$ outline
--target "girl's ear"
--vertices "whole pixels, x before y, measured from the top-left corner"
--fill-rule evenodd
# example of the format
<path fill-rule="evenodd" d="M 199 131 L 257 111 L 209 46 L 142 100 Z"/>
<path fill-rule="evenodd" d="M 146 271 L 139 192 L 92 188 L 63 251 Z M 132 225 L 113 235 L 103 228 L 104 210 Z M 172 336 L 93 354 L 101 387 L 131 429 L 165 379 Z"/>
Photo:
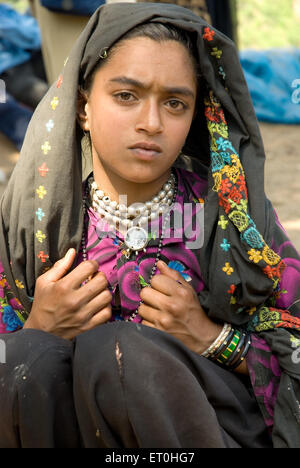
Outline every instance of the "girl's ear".
<path fill-rule="evenodd" d="M 85 92 L 80 88 L 78 88 L 77 99 L 77 113 L 76 118 L 77 116 L 77 121 L 81 128 L 85 131 L 89 131 L 89 126 L 88 117 L 86 111 L 86 106 L 88 103 L 88 98 Z"/>

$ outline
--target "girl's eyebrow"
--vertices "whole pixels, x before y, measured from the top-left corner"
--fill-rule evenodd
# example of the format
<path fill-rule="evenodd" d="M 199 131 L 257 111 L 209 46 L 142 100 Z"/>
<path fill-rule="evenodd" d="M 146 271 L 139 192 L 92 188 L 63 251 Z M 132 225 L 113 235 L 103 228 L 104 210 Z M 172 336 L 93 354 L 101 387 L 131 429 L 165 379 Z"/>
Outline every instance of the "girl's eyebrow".
<path fill-rule="evenodd" d="M 140 88 L 145 90 L 149 88 L 149 86 L 142 82 L 141 81 L 124 76 L 119 76 L 113 78 L 108 81 L 110 82 L 117 83 L 134 86 L 135 87 Z M 175 87 L 162 87 L 162 89 L 165 93 L 172 94 L 180 94 L 187 97 L 191 97 L 194 98 L 195 96 L 194 92 L 189 88 L 187 87 L 181 86 Z"/>

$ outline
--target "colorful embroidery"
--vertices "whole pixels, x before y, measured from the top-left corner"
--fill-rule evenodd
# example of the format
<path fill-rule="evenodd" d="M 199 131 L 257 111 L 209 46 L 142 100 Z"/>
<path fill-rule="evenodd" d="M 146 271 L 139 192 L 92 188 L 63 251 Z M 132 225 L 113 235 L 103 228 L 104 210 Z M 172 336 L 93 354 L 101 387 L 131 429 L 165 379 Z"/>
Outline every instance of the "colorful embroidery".
<path fill-rule="evenodd" d="M 44 186 L 40 185 L 38 189 L 36 189 L 36 192 L 38 196 L 40 199 L 44 199 L 44 198 L 47 193 L 47 192 Z"/>
<path fill-rule="evenodd" d="M 219 190 L 223 193 L 229 193 L 231 190 L 232 184 L 228 178 L 224 178 L 226 179 L 221 179 L 220 184 Z"/>
<path fill-rule="evenodd" d="M 279 310 L 272 307 L 261 307 L 258 313 L 254 318 L 252 322 L 249 323 L 249 329 L 253 331 L 260 332 L 272 329 L 281 327 L 290 329 L 294 329 L 300 331 L 300 318 L 291 315 L 286 311 Z"/>
<path fill-rule="evenodd" d="M 215 58 L 220 59 L 222 55 L 223 51 L 222 53 L 222 50 L 218 49 L 217 47 L 213 47 L 212 50 L 211 55 L 217 57 Z"/>
<path fill-rule="evenodd" d="M 257 231 L 256 227 L 251 226 L 242 234 L 241 238 L 249 245 L 253 248 L 262 248 L 264 244 L 263 241 L 262 237 L 258 231 Z"/>
<path fill-rule="evenodd" d="M 227 293 L 232 294 L 235 292 L 236 286 L 237 285 L 231 284 L 228 291 L 227 292 Z"/>
<path fill-rule="evenodd" d="M 50 150 L 51 152 L 51 147 L 48 141 L 46 141 L 41 147 L 42 150 L 44 155 L 47 155 Z"/>
<path fill-rule="evenodd" d="M 283 260 L 281 260 L 281 261 L 277 266 L 272 268 L 270 265 L 267 265 L 263 270 L 266 275 L 271 279 L 277 278 L 281 279 L 281 276 L 285 268 L 285 264 Z"/>
<path fill-rule="evenodd" d="M 60 88 L 63 82 L 63 77 L 64 76 L 60 75 L 57 81 L 56 86 L 58 88 Z"/>
<path fill-rule="evenodd" d="M 220 246 L 224 251 L 228 252 L 228 251 L 230 248 L 230 244 L 227 240 L 227 239 L 224 238 L 222 244 L 221 242 Z"/>
<path fill-rule="evenodd" d="M 223 139 L 227 137 L 228 137 L 228 133 L 227 124 L 225 124 L 227 130 L 225 131 L 224 129 L 224 133 L 226 133 L 226 137 L 219 137 L 218 140 L 216 140 L 217 149 L 220 151 L 225 151 L 228 149 L 229 149 L 231 153 L 235 154 L 235 150 L 232 145 L 232 143 L 228 140 Z M 234 158 L 233 160 L 231 155 L 231 160 L 234 161 Z M 221 155 L 223 154 L 221 153 L 220 153 Z"/>
<path fill-rule="evenodd" d="M 43 221 L 42 220 L 45 215 L 45 214 L 41 208 L 38 208 L 38 209 L 35 213 L 39 221 Z"/>
<path fill-rule="evenodd" d="M 263 258 L 267 264 L 272 266 L 275 265 L 281 260 L 279 256 L 266 245 L 265 246 L 262 253 Z"/>
<path fill-rule="evenodd" d="M 223 79 L 224 81 L 226 77 L 226 74 L 223 68 L 224 67 L 219 67 L 218 71 L 219 75 L 221 75 Z"/>
<path fill-rule="evenodd" d="M 42 242 L 46 239 L 46 235 L 40 230 L 38 230 L 36 234 L 36 236 L 37 240 L 41 243 L 44 243 Z"/>
<path fill-rule="evenodd" d="M 249 220 L 248 216 L 244 213 L 240 211 L 234 210 L 228 216 L 229 218 L 236 227 L 240 232 L 244 231 L 248 226 L 249 224 Z"/>
<path fill-rule="evenodd" d="M 51 118 L 46 124 L 47 125 L 45 125 L 48 132 L 50 133 L 51 131 L 54 127 L 54 122 Z"/>
<path fill-rule="evenodd" d="M 262 261 L 262 255 L 261 257 L 260 251 L 254 250 L 256 249 L 252 249 L 248 251 L 249 259 L 255 263 L 258 263 L 261 259 Z"/>
<path fill-rule="evenodd" d="M 49 171 L 49 169 L 46 164 L 45 161 L 38 169 L 39 172 L 41 177 L 45 177 Z"/>
<path fill-rule="evenodd" d="M 229 179 L 234 183 L 232 184 L 236 184 L 240 176 L 240 168 L 236 165 L 233 162 L 232 166 L 226 165 L 221 172 L 229 177 Z"/>
<path fill-rule="evenodd" d="M 214 186 L 212 188 L 213 191 L 217 192 L 219 191 L 222 178 L 221 174 L 218 172 L 217 172 L 213 174 L 214 182 Z"/>
<path fill-rule="evenodd" d="M 237 210 L 244 211 L 246 214 L 247 212 L 248 204 L 247 199 L 241 199 L 239 204 L 238 205 L 233 202 L 232 203 L 232 208 L 236 208 Z"/>
<path fill-rule="evenodd" d="M 221 228 L 221 229 L 225 230 L 229 221 L 225 219 L 225 216 L 223 215 L 221 215 L 219 219 L 218 224 Z"/>
<path fill-rule="evenodd" d="M 237 204 L 239 204 L 241 200 L 242 196 L 242 194 L 238 191 L 236 187 L 234 186 L 230 192 L 228 196 L 229 200 L 230 200 L 236 203 Z"/>
<path fill-rule="evenodd" d="M 234 271 L 235 270 L 231 267 L 229 262 L 226 262 L 224 267 L 222 269 L 226 274 L 230 276 Z"/>
<path fill-rule="evenodd" d="M 49 255 L 45 254 L 44 251 L 40 251 L 38 255 L 37 256 L 41 261 L 42 263 L 46 263 L 47 259 L 49 259 Z"/>
<path fill-rule="evenodd" d="M 203 40 L 204 39 L 208 41 L 212 41 L 214 37 L 215 33 L 215 32 L 208 27 L 204 28 Z"/>
<path fill-rule="evenodd" d="M 57 106 L 59 105 L 59 101 L 58 97 L 54 97 L 51 102 L 50 104 L 52 109 L 55 110 L 56 110 Z"/>
<path fill-rule="evenodd" d="M 265 242 L 255 225 L 248 212 L 248 197 L 244 171 L 238 155 L 232 144 L 228 139 L 228 129 L 225 117 L 221 110 L 221 106 L 211 91 L 208 96 L 204 101 L 206 108 L 205 116 L 206 115 L 210 138 L 211 165 L 214 182 L 213 190 L 217 192 L 219 206 L 223 209 L 225 214 L 219 217 L 218 225 L 222 229 L 226 229 L 226 221 L 229 219 L 240 233 L 242 243 L 245 247 L 248 254 L 249 261 L 259 265 L 264 273 L 273 281 L 273 302 L 283 293 L 279 288 L 278 283 L 285 267 L 285 263 L 281 259 Z M 227 261 L 223 270 L 227 275 L 232 273 L 230 263 Z M 226 242 L 222 241 L 221 247 L 224 251 L 229 252 Z M 217 48 L 212 48 L 212 55 L 217 56 Z"/>
<path fill-rule="evenodd" d="M 226 197 L 222 196 L 223 195 L 219 193 L 219 206 L 223 207 L 224 210 L 226 214 L 228 214 L 230 210 L 231 207 L 229 202 Z"/>

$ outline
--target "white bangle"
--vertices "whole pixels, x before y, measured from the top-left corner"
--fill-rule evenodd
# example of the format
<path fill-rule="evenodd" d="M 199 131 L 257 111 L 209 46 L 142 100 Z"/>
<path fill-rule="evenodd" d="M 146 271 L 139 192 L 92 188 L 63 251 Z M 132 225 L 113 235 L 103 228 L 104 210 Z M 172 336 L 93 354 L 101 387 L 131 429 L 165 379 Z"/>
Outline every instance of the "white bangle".
<path fill-rule="evenodd" d="M 216 339 L 200 356 L 207 357 L 213 354 L 219 347 L 229 334 L 231 330 L 231 324 L 225 322 L 222 330 Z"/>

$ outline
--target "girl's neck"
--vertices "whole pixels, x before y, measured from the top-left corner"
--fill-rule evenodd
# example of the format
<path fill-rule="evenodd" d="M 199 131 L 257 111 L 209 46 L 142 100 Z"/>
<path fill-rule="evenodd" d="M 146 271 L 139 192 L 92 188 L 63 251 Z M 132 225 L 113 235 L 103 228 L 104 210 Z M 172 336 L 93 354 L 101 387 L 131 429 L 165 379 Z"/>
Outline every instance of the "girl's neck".
<path fill-rule="evenodd" d="M 120 197 L 127 197 L 127 200 L 122 199 L 122 204 L 125 200 L 128 206 L 134 203 L 142 203 L 153 198 L 161 189 L 165 182 L 169 179 L 171 172 L 171 168 L 157 179 L 148 183 L 136 183 L 123 179 L 116 174 L 108 171 L 101 167 L 94 165 L 93 172 L 94 170 L 94 179 L 99 187 L 105 194 L 109 196 L 112 201 L 120 202 Z"/>

